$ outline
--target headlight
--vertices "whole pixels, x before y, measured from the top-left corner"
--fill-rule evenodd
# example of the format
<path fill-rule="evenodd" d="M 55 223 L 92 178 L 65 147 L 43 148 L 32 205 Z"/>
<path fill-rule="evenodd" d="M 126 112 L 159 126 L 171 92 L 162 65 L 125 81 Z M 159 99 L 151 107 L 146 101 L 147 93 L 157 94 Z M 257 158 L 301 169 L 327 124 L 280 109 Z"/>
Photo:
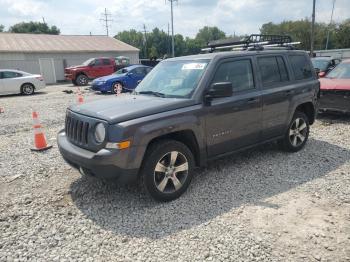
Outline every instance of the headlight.
<path fill-rule="evenodd" d="M 98 124 L 97 124 L 95 128 L 95 132 L 94 134 L 96 142 L 100 143 L 99 144 L 103 142 L 105 139 L 106 134 L 106 130 L 104 124 L 100 123 Z"/>

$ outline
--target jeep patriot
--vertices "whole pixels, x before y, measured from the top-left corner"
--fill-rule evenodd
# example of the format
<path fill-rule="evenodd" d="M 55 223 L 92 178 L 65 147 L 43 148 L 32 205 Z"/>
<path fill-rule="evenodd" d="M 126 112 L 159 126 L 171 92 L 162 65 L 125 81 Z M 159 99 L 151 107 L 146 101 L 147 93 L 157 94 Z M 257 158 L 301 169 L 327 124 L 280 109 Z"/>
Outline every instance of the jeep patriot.
<path fill-rule="evenodd" d="M 219 52 L 167 59 L 158 64 L 144 79 L 138 86 L 133 94 L 72 106 L 66 111 L 65 129 L 58 133 L 58 145 L 64 159 L 83 174 L 108 179 L 114 179 L 124 183 L 138 179 L 153 198 L 159 201 L 169 201 L 177 198 L 186 191 L 195 173 L 195 167 L 205 166 L 208 160 L 264 143 L 277 140 L 283 149 L 292 152 L 301 151 L 308 139 L 310 125 L 314 124 L 319 93 L 319 81 L 306 52 L 294 50 L 255 50 L 253 51 L 239 51 Z"/>

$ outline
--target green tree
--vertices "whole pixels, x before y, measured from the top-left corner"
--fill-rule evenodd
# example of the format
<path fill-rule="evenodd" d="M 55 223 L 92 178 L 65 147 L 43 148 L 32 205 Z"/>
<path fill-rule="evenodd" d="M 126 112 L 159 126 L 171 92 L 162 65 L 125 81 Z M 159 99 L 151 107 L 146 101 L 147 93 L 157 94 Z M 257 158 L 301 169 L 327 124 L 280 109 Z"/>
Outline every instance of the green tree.
<path fill-rule="evenodd" d="M 44 34 L 51 34 L 56 35 L 60 34 L 60 30 L 55 26 L 53 26 L 49 27 L 46 23 L 36 22 L 30 21 L 32 22 L 22 22 L 14 25 L 9 28 L 9 32 L 14 33 L 25 33 Z"/>
<path fill-rule="evenodd" d="M 1 25 L 0 23 L 0 32 L 3 32 L 4 30 L 4 25 Z"/>
<path fill-rule="evenodd" d="M 337 29 L 335 29 L 335 39 L 337 48 L 350 48 L 350 19 L 348 19 L 341 23 L 340 23 Z"/>
<path fill-rule="evenodd" d="M 195 38 L 201 45 L 202 47 L 206 46 L 209 41 L 222 39 L 226 38 L 226 34 L 217 27 L 210 27 L 206 26 L 201 29 L 200 29 Z"/>

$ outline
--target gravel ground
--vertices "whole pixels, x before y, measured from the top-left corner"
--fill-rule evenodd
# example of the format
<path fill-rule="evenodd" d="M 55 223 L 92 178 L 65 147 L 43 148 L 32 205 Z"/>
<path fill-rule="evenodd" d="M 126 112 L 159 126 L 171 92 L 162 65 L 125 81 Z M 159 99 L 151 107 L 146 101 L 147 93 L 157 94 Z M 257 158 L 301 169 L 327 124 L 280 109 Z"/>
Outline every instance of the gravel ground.
<path fill-rule="evenodd" d="M 154 202 L 136 186 L 122 187 L 112 183 L 107 184 L 92 178 L 81 177 L 79 173 L 64 163 L 57 149 L 55 138 L 58 131 L 63 128 L 65 108 L 76 101 L 76 96 L 62 93 L 63 89 L 74 89 L 69 85 L 48 87 L 44 92 L 30 97 L 16 96 L 0 97 L 0 107 L 5 107 L 5 113 L 0 115 L 0 261 L 148 261 L 350 261 L 350 117 L 325 115 L 320 118 L 312 128 L 309 142 L 303 151 L 293 154 L 282 152 L 273 144 L 248 151 L 213 162 L 206 169 L 199 169 L 187 193 L 177 200 L 166 204 Z M 34 153 L 29 150 L 33 143 L 31 108 L 35 108 L 38 112 L 48 138 L 55 148 L 43 153 Z M 85 100 L 103 99 L 107 96 L 86 92 Z"/>

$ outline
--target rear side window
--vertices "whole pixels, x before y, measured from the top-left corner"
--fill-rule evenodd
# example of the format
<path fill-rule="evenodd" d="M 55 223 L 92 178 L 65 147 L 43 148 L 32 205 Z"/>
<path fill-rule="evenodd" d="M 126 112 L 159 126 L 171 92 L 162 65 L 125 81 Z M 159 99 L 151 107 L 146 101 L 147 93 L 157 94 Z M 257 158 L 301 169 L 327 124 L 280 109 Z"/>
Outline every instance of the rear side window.
<path fill-rule="evenodd" d="M 7 71 L 3 71 L 1 75 L 1 78 L 5 79 L 8 78 L 12 78 L 21 77 L 22 75 L 22 74 L 15 72 Z"/>
<path fill-rule="evenodd" d="M 213 83 L 224 82 L 231 82 L 233 86 L 233 91 L 240 91 L 252 89 L 254 88 L 254 83 L 252 69 L 251 61 L 247 59 L 248 60 L 242 60 L 224 63 L 220 65 L 216 73 L 214 78 Z"/>
<path fill-rule="evenodd" d="M 103 65 L 111 65 L 111 61 L 108 59 L 102 59 L 103 63 Z"/>
<path fill-rule="evenodd" d="M 296 80 L 308 79 L 312 77 L 312 71 L 310 65 L 306 56 L 302 55 L 291 55 L 289 56 L 294 75 Z"/>
<path fill-rule="evenodd" d="M 288 81 L 289 79 L 287 71 L 286 66 L 282 57 L 278 56 L 273 56 L 271 57 L 262 57 L 258 58 L 258 62 L 259 70 L 261 75 L 263 86 L 267 86 L 282 82 Z"/>

